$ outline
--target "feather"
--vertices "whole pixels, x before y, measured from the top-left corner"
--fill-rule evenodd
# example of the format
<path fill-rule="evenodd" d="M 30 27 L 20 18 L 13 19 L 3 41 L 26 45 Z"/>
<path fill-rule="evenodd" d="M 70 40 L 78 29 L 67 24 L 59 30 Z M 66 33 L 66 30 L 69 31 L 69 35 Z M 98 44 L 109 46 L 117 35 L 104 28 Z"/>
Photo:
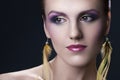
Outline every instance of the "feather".
<path fill-rule="evenodd" d="M 111 58 L 112 49 L 110 41 L 107 39 L 106 40 L 106 41 L 103 45 L 101 51 L 102 49 L 101 53 L 102 51 L 102 58 L 103 58 L 101 63 L 98 69 L 97 74 L 97 80 L 106 80 L 106 77 L 109 69 Z"/>
<path fill-rule="evenodd" d="M 50 54 L 52 49 L 51 48 L 48 43 L 46 43 L 43 50 L 43 74 L 44 78 L 43 76 L 44 80 L 50 80 L 50 66 L 48 60 L 48 58 Z"/>

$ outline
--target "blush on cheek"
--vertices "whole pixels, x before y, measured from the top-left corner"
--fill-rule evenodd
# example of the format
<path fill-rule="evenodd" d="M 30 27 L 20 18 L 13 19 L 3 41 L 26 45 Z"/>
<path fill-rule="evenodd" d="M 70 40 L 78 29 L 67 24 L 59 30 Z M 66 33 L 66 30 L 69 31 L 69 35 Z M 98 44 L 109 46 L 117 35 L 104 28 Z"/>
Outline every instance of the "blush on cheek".
<path fill-rule="evenodd" d="M 105 31 L 105 27 L 102 22 L 103 21 L 101 21 L 97 24 L 96 24 L 95 28 L 96 27 L 93 31 L 95 35 L 94 34 L 95 37 L 98 41 L 102 40 L 102 39 L 104 36 Z"/>
<path fill-rule="evenodd" d="M 102 23 L 97 24 L 93 26 L 94 25 L 88 26 L 92 28 L 86 29 L 87 30 L 83 32 L 86 32 L 84 33 L 85 35 L 86 41 L 87 39 L 89 43 L 99 43 L 97 42 L 101 43 L 104 36 L 103 34 L 104 32 L 104 28 L 101 24 Z"/>

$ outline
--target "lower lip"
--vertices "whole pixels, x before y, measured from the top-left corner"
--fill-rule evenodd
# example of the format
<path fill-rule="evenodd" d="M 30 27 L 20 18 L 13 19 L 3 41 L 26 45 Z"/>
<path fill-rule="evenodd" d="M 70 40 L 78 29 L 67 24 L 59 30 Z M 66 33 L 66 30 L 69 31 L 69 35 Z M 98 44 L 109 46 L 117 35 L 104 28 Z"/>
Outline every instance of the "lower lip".
<path fill-rule="evenodd" d="M 67 49 L 73 52 L 78 52 L 82 51 L 87 47 L 84 46 L 79 47 L 75 48 L 77 47 L 67 47 Z"/>

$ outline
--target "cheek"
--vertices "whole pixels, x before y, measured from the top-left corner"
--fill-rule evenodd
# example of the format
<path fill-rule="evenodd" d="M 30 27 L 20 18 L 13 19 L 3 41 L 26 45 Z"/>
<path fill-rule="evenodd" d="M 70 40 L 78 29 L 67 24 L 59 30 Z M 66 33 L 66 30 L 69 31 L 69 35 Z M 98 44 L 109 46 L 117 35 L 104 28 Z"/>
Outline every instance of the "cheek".
<path fill-rule="evenodd" d="M 58 32 L 58 30 L 55 30 L 51 29 L 50 31 L 50 35 L 53 47 L 56 53 L 59 54 L 60 52 L 64 53 L 61 51 L 64 51 L 65 46 L 64 42 L 65 44 L 65 39 L 63 34 L 61 33 L 63 32 Z"/>
<path fill-rule="evenodd" d="M 96 45 L 97 44 L 102 42 L 104 35 L 105 28 L 104 27 L 106 26 L 101 25 L 104 23 L 99 22 L 101 23 L 97 23 L 93 25 L 90 25 L 88 29 L 85 29 L 84 33 L 85 31 L 84 35 L 85 33 L 85 37 L 88 43 L 91 43 Z"/>
<path fill-rule="evenodd" d="M 60 49 L 61 51 L 61 48 L 60 47 L 64 45 L 63 42 L 64 44 L 65 38 L 65 31 L 62 31 L 66 29 L 62 29 L 61 26 L 52 25 L 50 24 L 46 24 L 50 26 L 47 26 L 47 29 L 49 34 L 54 48 Z"/>
<path fill-rule="evenodd" d="M 105 26 L 103 26 L 103 23 L 99 22 L 101 23 L 97 23 L 93 25 L 89 25 L 88 27 L 90 28 L 86 29 L 85 29 L 84 33 L 85 31 L 84 35 L 85 33 L 85 40 L 89 47 L 88 50 L 88 52 L 91 52 L 89 53 L 95 55 L 99 53 L 102 45 L 104 35 L 104 31 L 105 27 L 104 29 Z"/>

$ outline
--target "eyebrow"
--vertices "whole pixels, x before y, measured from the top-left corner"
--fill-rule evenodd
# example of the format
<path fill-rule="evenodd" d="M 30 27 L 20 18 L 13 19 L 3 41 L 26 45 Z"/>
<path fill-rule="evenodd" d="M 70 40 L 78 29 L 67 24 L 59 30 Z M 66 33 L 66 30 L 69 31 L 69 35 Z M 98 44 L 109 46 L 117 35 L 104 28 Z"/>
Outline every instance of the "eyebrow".
<path fill-rule="evenodd" d="M 57 11 L 53 11 L 53 10 L 49 12 L 48 15 L 52 14 L 53 13 L 65 16 L 67 16 L 65 13 Z"/>
<path fill-rule="evenodd" d="M 86 13 L 92 13 L 99 14 L 99 11 L 94 9 L 90 9 L 90 10 L 81 11 L 79 14 L 79 16 L 80 16 Z M 64 12 L 56 11 L 53 10 L 49 12 L 48 15 L 52 14 L 53 13 L 65 16 L 67 16 Z"/>

